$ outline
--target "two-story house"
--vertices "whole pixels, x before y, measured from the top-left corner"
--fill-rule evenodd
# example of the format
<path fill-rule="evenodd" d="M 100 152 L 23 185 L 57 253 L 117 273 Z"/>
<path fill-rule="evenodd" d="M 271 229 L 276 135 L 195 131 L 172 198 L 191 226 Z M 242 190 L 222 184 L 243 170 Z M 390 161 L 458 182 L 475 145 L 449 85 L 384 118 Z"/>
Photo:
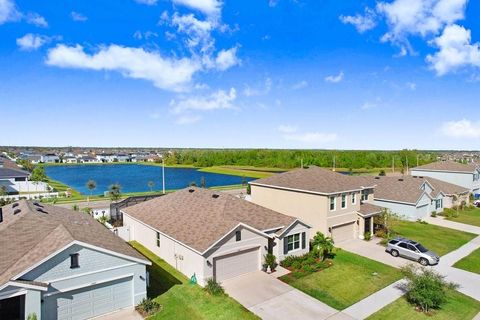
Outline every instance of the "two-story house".
<path fill-rule="evenodd" d="M 298 169 L 250 182 L 251 191 L 250 200 L 255 203 L 278 212 L 298 218 L 312 226 L 311 236 L 313 237 L 317 231 L 332 237 L 336 242 L 358 237 L 363 238 L 364 232 L 373 232 L 373 216 L 381 212 L 381 208 L 371 204 L 362 204 L 369 199 L 373 199 L 374 183 L 361 180 L 357 178 L 314 166 L 303 169 Z"/>

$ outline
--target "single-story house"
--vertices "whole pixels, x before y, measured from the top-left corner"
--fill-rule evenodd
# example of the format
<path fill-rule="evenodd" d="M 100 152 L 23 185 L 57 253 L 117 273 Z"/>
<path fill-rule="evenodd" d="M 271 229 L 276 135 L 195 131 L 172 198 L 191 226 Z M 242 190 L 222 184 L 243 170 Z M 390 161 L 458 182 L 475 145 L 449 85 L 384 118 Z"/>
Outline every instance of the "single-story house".
<path fill-rule="evenodd" d="M 60 161 L 60 159 L 58 155 L 52 153 L 48 153 L 41 156 L 40 161 L 40 162 L 45 163 L 59 163 Z"/>
<path fill-rule="evenodd" d="M 64 164 L 65 163 L 78 163 L 78 159 L 76 157 L 72 156 L 64 156 L 62 160 Z"/>
<path fill-rule="evenodd" d="M 374 193 L 374 183 L 367 181 L 358 180 L 354 177 L 314 166 L 306 168 L 297 169 L 249 182 L 251 188 L 250 201 L 262 206 L 290 216 L 296 217 L 312 226 L 311 237 L 318 231 L 333 238 L 337 242 L 357 238 L 363 238 L 364 234 L 373 230 L 372 216 L 381 213 L 382 209 L 374 206 L 363 206 L 363 202 Z"/>
<path fill-rule="evenodd" d="M 191 187 L 122 209 L 124 227 L 129 230 L 131 240 L 137 241 L 188 277 L 195 277 L 202 287 L 210 277 L 220 282 L 224 280 L 261 269 L 264 255 L 268 253 L 274 254 L 279 262 L 289 255 L 301 255 L 309 251 L 309 225 L 293 217 L 287 216 L 225 193 L 194 187 Z"/>
<path fill-rule="evenodd" d="M 146 267 L 150 262 L 130 246 L 88 215 L 60 207 L 22 200 L 0 208 L 0 310 L 2 319 L 25 319 L 34 314 L 39 320 L 86 319 L 136 306 L 146 296 L 147 280 Z"/>
<path fill-rule="evenodd" d="M 0 167 L 0 187 L 4 187 L 7 193 L 12 194 L 17 194 L 21 191 L 27 191 L 25 185 L 28 184 L 28 179 L 30 176 L 30 172 L 21 170 L 17 167 L 17 169 L 13 169 L 4 167 Z M 22 190 L 22 185 L 24 188 Z"/>
<path fill-rule="evenodd" d="M 432 178 L 425 178 L 409 176 L 393 177 L 395 176 L 386 176 L 366 177 L 356 177 L 368 183 L 375 183 L 375 192 L 367 202 L 388 209 L 406 219 L 411 220 L 423 219 L 428 216 L 433 212 L 440 213 L 446 208 L 449 208 L 462 201 L 468 202 L 468 198 L 469 190 L 465 188 Z M 454 203 L 453 197 L 457 198 L 456 203 Z"/>
<path fill-rule="evenodd" d="M 471 163 L 465 164 L 452 161 L 439 161 L 411 169 L 410 175 L 422 177 L 430 177 L 466 188 L 475 195 L 480 193 L 480 166 L 475 163 Z"/>

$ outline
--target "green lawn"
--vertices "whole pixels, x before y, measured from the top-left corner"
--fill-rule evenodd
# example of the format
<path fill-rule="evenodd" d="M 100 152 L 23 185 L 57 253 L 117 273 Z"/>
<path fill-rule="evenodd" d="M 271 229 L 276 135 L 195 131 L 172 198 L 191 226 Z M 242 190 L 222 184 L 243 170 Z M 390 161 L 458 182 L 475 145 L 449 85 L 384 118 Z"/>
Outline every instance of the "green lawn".
<path fill-rule="evenodd" d="M 458 212 L 458 217 L 446 217 L 447 221 L 448 220 L 471 225 L 480 226 L 480 208 L 475 208 L 471 209 L 467 208 L 468 209 L 460 210 Z"/>
<path fill-rule="evenodd" d="M 255 315 L 250 312 L 233 299 L 227 296 L 221 296 L 217 297 L 208 295 L 199 285 L 191 285 L 186 277 L 177 271 L 163 260 L 137 242 L 131 242 L 131 245 L 151 261 L 153 265 L 146 267 L 150 274 L 150 286 L 148 289 L 148 296 L 154 299 L 163 306 L 161 311 L 148 319 L 229 319 L 258 319 Z"/>
<path fill-rule="evenodd" d="M 402 278 L 400 271 L 395 268 L 386 265 L 340 249 L 337 249 L 335 258 L 333 260 L 333 266 L 321 271 L 313 273 L 298 279 L 287 275 L 281 278 L 281 280 L 319 300 L 337 309 L 342 310 L 377 291 Z"/>
<path fill-rule="evenodd" d="M 200 169 L 198 171 L 212 173 L 225 174 L 239 176 L 243 176 L 257 179 L 272 176 L 276 172 L 268 168 L 260 168 L 256 169 L 252 167 L 244 167 L 218 166 L 209 167 Z"/>
<path fill-rule="evenodd" d="M 401 236 L 419 242 L 429 249 L 441 256 L 458 248 L 476 237 L 476 235 L 430 224 L 426 224 L 417 222 L 399 221 L 392 229 Z"/>
<path fill-rule="evenodd" d="M 404 297 L 402 297 L 367 318 L 369 320 L 381 320 L 385 319 L 408 320 L 425 320 L 429 319 L 436 320 L 462 320 L 473 319 L 480 311 L 480 302 L 474 299 L 464 295 L 456 291 L 450 291 L 448 302 L 443 305 L 442 309 L 433 311 L 432 315 L 426 315 L 423 313 L 416 311 L 414 307 L 408 303 Z"/>
<path fill-rule="evenodd" d="M 454 264 L 454 267 L 468 271 L 475 273 L 480 274 L 480 249 L 477 249 L 469 255 L 460 260 Z"/>

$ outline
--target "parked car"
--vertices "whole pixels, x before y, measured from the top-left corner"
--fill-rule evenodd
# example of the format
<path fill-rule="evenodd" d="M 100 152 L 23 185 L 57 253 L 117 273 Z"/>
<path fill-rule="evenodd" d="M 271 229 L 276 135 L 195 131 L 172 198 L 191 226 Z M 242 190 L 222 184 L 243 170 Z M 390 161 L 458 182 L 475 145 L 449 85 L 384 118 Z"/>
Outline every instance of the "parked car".
<path fill-rule="evenodd" d="M 419 262 L 423 266 L 433 265 L 438 263 L 440 259 L 438 255 L 424 247 L 419 243 L 415 241 L 403 238 L 396 238 L 389 241 L 387 245 L 386 252 L 390 253 L 392 256 L 396 257 L 400 256 L 409 259 Z"/>
<path fill-rule="evenodd" d="M 477 207 L 480 207 L 480 200 L 475 200 L 473 204 Z"/>

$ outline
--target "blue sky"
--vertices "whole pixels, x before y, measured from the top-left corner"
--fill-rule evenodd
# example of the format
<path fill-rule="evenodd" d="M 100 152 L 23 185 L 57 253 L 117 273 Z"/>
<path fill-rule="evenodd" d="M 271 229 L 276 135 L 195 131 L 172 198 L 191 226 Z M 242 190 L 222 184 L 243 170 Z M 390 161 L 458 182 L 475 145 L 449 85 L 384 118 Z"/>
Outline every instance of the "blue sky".
<path fill-rule="evenodd" d="M 0 0 L 0 145 L 204 147 L 370 149 L 478 149 L 480 138 L 479 102 L 480 98 L 480 39 L 479 2 L 463 0 L 384 0 L 380 1 L 336 0 L 258 0 L 254 1 L 184 0 L 36 1 Z"/>

